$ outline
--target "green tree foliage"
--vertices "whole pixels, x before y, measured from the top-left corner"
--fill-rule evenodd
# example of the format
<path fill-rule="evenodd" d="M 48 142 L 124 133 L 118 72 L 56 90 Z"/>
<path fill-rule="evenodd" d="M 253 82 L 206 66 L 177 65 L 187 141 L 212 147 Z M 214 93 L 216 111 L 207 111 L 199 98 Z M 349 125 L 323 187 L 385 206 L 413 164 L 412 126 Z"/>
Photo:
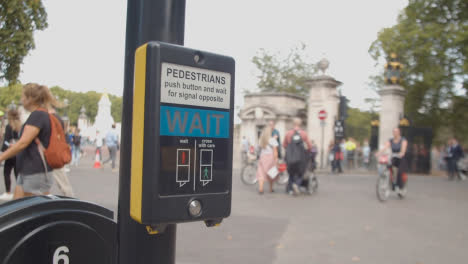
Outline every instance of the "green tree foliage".
<path fill-rule="evenodd" d="M 458 115 L 453 113 L 464 112 L 459 109 L 468 103 L 466 94 L 468 87 L 468 0 L 410 0 L 407 6 L 399 16 L 397 24 L 390 28 L 386 28 L 379 32 L 377 40 L 371 46 L 369 51 L 375 60 L 380 60 L 388 57 L 390 53 L 395 52 L 399 57 L 404 66 L 402 84 L 408 92 L 405 103 L 405 111 L 416 126 L 432 127 L 436 135 L 440 127 L 451 126 L 451 133 L 460 130 L 467 130 L 459 126 L 467 126 L 466 122 L 460 122 Z"/>
<path fill-rule="evenodd" d="M 84 92 L 76 92 L 65 90 L 58 86 L 50 87 L 51 92 L 62 106 L 56 110 L 60 116 L 68 116 L 72 125 L 76 125 L 80 112 L 81 107 L 84 106 L 86 110 L 86 114 L 93 123 L 98 110 L 98 103 L 102 95 L 102 94 L 94 91 Z M 16 104 L 20 103 L 22 88 L 21 83 L 0 88 L 0 109 L 6 110 L 12 101 Z M 108 95 L 111 102 L 111 114 L 113 117 L 115 122 L 121 122 L 122 102 L 122 98 L 114 95 Z M 65 99 L 69 100 L 66 106 L 65 104 Z"/>
<path fill-rule="evenodd" d="M 55 86 L 50 88 L 53 94 L 63 106 L 58 110 L 59 115 L 63 116 L 67 115 L 69 117 L 71 125 L 76 125 L 80 112 L 81 107 L 84 106 L 86 109 L 86 114 L 90 119 L 92 123 L 97 113 L 98 103 L 102 94 L 92 91 L 84 93 L 80 92 L 76 92 L 65 90 L 57 86 Z M 68 100 L 67 104 L 64 103 Z"/>
<path fill-rule="evenodd" d="M 120 97 L 113 95 L 109 95 L 109 98 L 111 102 L 111 114 L 115 122 L 121 122 L 122 118 L 122 97 Z"/>
<path fill-rule="evenodd" d="M 442 111 L 442 115 L 448 118 L 443 122 L 447 125 L 442 127 L 438 137 L 436 138 L 437 144 L 444 144 L 448 136 L 455 136 L 459 141 L 463 143 L 462 145 L 466 147 L 468 146 L 468 126 L 466 121 L 468 120 L 468 98 L 461 96 L 454 96 L 451 101 L 453 102 L 449 108 Z"/>
<path fill-rule="evenodd" d="M 261 49 L 258 55 L 253 57 L 252 62 L 256 65 L 260 72 L 258 86 L 261 91 L 268 92 L 286 92 L 306 96 L 308 91 L 305 81 L 311 78 L 317 71 L 316 65 L 306 61 L 305 50 L 305 45 L 302 45 L 298 48 L 293 48 L 285 58 L 280 58 L 280 54 L 273 54 Z M 368 112 L 362 111 L 356 108 L 350 108 L 348 111 L 348 118 L 346 121 L 347 136 L 352 137 L 360 141 L 370 137 L 370 127 L 371 119 L 375 114 Z"/>
<path fill-rule="evenodd" d="M 306 95 L 308 91 L 305 83 L 307 79 L 313 76 L 316 72 L 316 66 L 306 61 L 305 51 L 306 47 L 304 44 L 299 47 L 293 48 L 285 58 L 280 58 L 280 54 L 273 54 L 262 49 L 259 52 L 259 54 L 253 57 L 252 61 L 260 71 L 258 87 L 261 91 L 268 92 L 287 92 L 302 95 Z"/>
<path fill-rule="evenodd" d="M 355 139 L 359 142 L 363 142 L 365 138 L 366 139 L 370 140 L 371 121 L 376 118 L 376 115 L 370 112 L 364 111 L 359 110 L 361 109 L 355 108 L 348 108 L 348 117 L 346 120 L 346 136 L 351 137 Z"/>
<path fill-rule="evenodd" d="M 0 81 L 5 80 L 9 83 L 16 83 L 20 72 L 20 67 L 24 58 L 30 50 L 34 48 L 34 31 L 39 30 L 44 30 L 47 26 L 47 15 L 41 0 L 0 0 Z"/>
<path fill-rule="evenodd" d="M 0 109 L 6 109 L 8 105 L 10 105 L 13 101 L 13 103 L 18 104 L 20 101 L 21 96 L 22 92 L 22 85 L 20 84 L 15 84 L 13 85 L 12 85 L 0 88 Z"/>

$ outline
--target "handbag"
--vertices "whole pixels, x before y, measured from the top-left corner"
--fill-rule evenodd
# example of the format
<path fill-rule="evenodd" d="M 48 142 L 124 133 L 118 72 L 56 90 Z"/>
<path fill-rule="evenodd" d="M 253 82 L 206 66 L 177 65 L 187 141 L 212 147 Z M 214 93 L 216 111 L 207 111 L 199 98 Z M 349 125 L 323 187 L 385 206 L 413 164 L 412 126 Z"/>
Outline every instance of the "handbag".
<path fill-rule="evenodd" d="M 268 170 L 267 174 L 271 179 L 275 179 L 278 176 L 279 172 L 277 167 L 275 166 L 272 167 L 272 168 Z"/>

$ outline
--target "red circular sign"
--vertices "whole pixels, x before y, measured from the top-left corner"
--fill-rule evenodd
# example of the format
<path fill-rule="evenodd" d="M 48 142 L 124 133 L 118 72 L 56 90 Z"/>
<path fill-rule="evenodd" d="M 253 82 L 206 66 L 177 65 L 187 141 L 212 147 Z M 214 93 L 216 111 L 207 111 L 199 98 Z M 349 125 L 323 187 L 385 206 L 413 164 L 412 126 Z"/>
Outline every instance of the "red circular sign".
<path fill-rule="evenodd" d="M 318 117 L 320 120 L 325 120 L 327 116 L 327 112 L 325 110 L 321 110 L 320 112 L 319 110 Z"/>

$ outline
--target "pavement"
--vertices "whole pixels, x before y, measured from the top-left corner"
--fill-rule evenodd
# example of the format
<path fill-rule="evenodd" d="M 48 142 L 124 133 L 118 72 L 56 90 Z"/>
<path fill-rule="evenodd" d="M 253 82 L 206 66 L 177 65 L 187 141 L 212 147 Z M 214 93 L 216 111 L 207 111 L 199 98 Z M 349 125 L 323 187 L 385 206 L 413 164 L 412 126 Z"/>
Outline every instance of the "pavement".
<path fill-rule="evenodd" d="M 445 177 L 423 176 L 410 176 L 407 197 L 403 200 L 393 197 L 384 203 L 378 202 L 375 192 L 376 174 L 356 172 L 334 175 L 323 172 L 318 174 L 320 183 L 318 192 L 314 195 L 293 197 L 283 194 L 284 186 L 277 186 L 274 193 L 266 193 L 260 197 L 253 186 L 242 185 L 238 169 L 233 174 L 233 191 L 232 214 L 219 227 L 207 228 L 200 222 L 178 224 L 176 262 L 182 264 L 243 263 L 301 264 L 306 263 L 329 264 L 359 263 L 380 264 L 408 263 L 413 264 L 468 263 L 468 230 L 467 226 L 468 212 L 468 181 L 448 182 Z M 118 189 L 118 172 L 112 172 L 108 164 L 104 169 L 93 169 L 94 156 L 86 155 L 77 168 L 72 166 L 69 176 L 78 198 L 97 203 L 116 212 Z M 58 188 L 54 186 L 51 193 L 60 194 Z M 4 191 L 1 183 L 0 192 Z"/>

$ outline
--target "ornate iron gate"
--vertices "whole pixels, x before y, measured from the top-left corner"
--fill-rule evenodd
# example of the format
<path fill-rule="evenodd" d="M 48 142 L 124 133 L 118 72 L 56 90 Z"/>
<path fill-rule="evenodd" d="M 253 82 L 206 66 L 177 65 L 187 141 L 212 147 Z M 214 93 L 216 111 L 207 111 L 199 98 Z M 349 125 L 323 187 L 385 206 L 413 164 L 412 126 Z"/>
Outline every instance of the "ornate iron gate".
<path fill-rule="evenodd" d="M 424 128 L 412 127 L 400 126 L 401 131 L 403 136 L 408 140 L 408 144 L 407 157 L 409 168 L 409 172 L 414 173 L 420 173 L 429 174 L 431 170 L 431 158 L 432 136 L 432 128 Z"/>

